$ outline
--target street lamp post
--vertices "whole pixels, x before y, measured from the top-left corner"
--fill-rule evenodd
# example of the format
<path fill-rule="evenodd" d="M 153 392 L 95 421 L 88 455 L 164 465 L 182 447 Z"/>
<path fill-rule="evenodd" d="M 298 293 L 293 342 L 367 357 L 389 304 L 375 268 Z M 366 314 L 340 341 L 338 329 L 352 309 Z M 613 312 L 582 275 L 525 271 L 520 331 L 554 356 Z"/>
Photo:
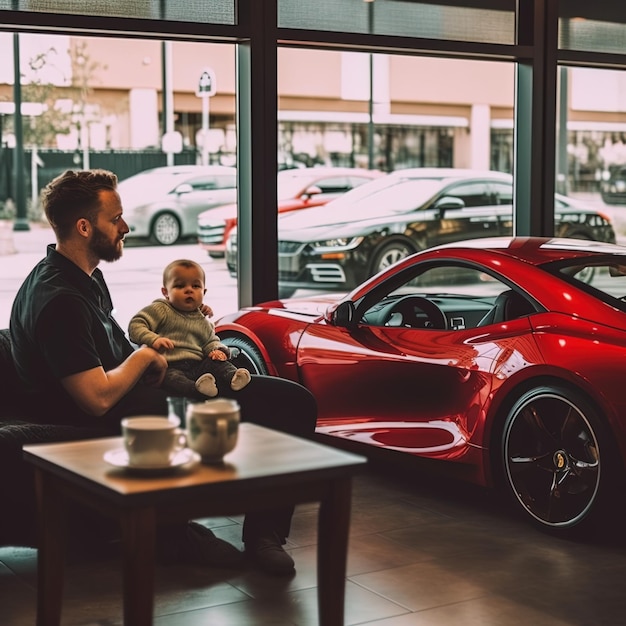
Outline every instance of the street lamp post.
<path fill-rule="evenodd" d="M 26 212 L 26 201 L 24 181 L 24 169 L 23 130 L 21 105 L 22 101 L 21 92 L 21 75 L 20 68 L 19 33 L 14 33 L 13 40 L 14 62 L 14 129 L 15 139 L 14 164 L 14 174 L 15 180 L 14 189 L 16 208 L 16 217 L 14 223 L 13 230 L 18 231 L 26 231 L 30 230 Z"/>
<path fill-rule="evenodd" d="M 202 145 L 202 165 L 208 165 L 208 141 L 209 119 L 209 98 L 216 94 L 216 80 L 214 71 L 210 68 L 205 68 L 201 74 L 197 90 L 196 95 L 202 99 L 202 127 L 201 131 Z"/>
<path fill-rule="evenodd" d="M 369 92 L 368 115 L 368 165 L 369 169 L 374 169 L 374 145 L 375 133 L 373 116 L 374 112 L 374 60 L 373 53 L 369 52 Z M 373 18 L 374 0 L 363 0 L 367 3 L 368 15 L 367 13 L 368 30 L 368 34 L 372 34 L 373 26 Z"/>

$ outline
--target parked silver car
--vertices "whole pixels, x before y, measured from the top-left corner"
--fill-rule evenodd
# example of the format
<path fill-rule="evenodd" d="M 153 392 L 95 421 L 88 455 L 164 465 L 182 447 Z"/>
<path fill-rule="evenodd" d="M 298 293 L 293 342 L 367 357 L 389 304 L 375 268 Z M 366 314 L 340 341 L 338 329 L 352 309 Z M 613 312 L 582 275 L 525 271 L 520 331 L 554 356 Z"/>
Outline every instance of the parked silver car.
<path fill-rule="evenodd" d="M 121 198 L 124 211 L 124 218 L 130 229 L 127 237 L 149 237 L 152 242 L 162 245 L 172 245 L 182 238 L 196 234 L 198 215 L 207 209 L 236 202 L 237 190 L 236 168 L 223 166 L 180 165 L 180 166 L 160 167 L 144 171 L 120 182 L 118 190 Z"/>

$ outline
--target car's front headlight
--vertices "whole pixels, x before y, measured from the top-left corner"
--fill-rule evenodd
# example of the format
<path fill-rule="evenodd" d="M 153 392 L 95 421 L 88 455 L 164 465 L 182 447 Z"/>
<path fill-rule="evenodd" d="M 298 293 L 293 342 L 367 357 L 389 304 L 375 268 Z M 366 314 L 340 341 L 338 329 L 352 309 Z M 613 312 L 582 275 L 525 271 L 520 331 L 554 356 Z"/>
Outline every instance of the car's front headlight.
<path fill-rule="evenodd" d="M 310 244 L 313 249 L 316 253 L 334 252 L 351 250 L 357 247 L 363 241 L 363 237 L 348 237 L 344 238 L 335 238 L 323 241 L 314 242 Z"/>

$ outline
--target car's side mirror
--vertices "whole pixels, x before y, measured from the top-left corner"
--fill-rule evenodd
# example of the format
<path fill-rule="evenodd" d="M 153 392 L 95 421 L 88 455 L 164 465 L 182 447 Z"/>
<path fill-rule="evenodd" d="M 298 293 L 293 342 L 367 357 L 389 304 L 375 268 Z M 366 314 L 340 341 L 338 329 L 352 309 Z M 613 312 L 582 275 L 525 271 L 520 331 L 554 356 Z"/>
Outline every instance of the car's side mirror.
<path fill-rule="evenodd" d="M 443 217 L 446 211 L 451 210 L 456 210 L 463 209 L 465 205 L 464 201 L 457 197 L 447 196 L 443 196 L 435 202 L 433 208 L 438 211 L 440 217 Z"/>
<path fill-rule="evenodd" d="M 175 192 L 178 195 L 189 193 L 193 191 L 193 188 L 191 184 L 187 183 L 182 183 L 176 187 Z"/>
<path fill-rule="evenodd" d="M 348 327 L 352 325 L 354 318 L 355 309 L 353 301 L 343 301 L 336 305 L 332 305 L 326 310 L 325 317 L 326 321 L 333 326 L 342 327 Z"/>
<path fill-rule="evenodd" d="M 302 194 L 301 197 L 306 200 L 310 199 L 313 196 L 318 195 L 322 193 L 322 189 L 317 186 L 313 185 L 308 187 L 307 187 Z"/>

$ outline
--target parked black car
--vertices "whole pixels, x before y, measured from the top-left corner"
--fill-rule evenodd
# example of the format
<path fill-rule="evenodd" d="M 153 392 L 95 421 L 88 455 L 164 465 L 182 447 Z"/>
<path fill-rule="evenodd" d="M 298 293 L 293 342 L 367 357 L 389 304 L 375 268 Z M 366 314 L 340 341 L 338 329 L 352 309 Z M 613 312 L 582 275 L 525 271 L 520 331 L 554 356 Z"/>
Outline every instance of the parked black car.
<path fill-rule="evenodd" d="M 617 166 L 610 169 L 609 178 L 601 183 L 601 196 L 603 201 L 607 204 L 611 205 L 626 204 L 626 166 Z"/>
<path fill-rule="evenodd" d="M 279 292 L 281 297 L 289 297 L 298 288 L 338 291 L 349 290 L 396 261 L 418 251 L 440 244 L 469 239 L 512 234 L 513 177 L 502 172 L 440 168 L 417 168 L 396 171 L 347 193 L 323 207 L 281 215 L 278 220 Z M 565 196 L 557 195 L 555 211 L 555 236 L 615 243 L 615 233 L 609 218 Z M 236 271 L 236 240 L 231 238 L 226 250 L 226 260 L 232 274 Z"/>

